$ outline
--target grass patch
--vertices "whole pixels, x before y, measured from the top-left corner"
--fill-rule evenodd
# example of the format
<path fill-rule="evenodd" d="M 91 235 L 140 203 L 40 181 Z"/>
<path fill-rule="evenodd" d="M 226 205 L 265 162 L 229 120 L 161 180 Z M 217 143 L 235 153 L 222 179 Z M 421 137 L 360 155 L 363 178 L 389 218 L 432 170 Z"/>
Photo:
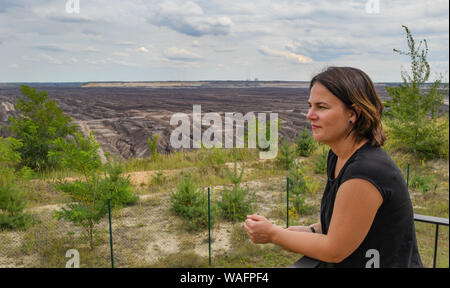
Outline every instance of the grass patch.
<path fill-rule="evenodd" d="M 231 188 L 232 183 L 226 176 L 225 167 L 231 168 L 234 154 L 232 149 L 220 151 L 199 149 L 191 152 L 181 152 L 168 155 L 158 155 L 158 161 L 147 159 L 133 159 L 122 162 L 122 168 L 129 173 L 134 171 L 151 170 L 144 182 L 140 180 L 135 185 L 135 191 L 141 198 L 136 205 L 113 211 L 113 230 L 115 267 L 209 267 L 208 258 L 194 253 L 205 243 L 193 243 L 197 232 L 189 232 L 181 220 L 170 209 L 169 191 L 176 189 L 176 185 L 189 173 L 199 188 L 206 189 L 207 185 L 212 185 L 211 202 L 218 201 L 224 185 Z M 44 218 L 45 212 L 39 212 L 38 219 L 27 231 L 0 231 L 0 254 L 5 255 L 12 266 L 37 267 L 64 267 L 68 259 L 64 256 L 68 249 L 79 249 L 81 267 L 110 267 L 110 255 L 107 222 L 103 220 L 97 236 L 97 243 L 93 250 L 89 249 L 80 229 L 67 222 Z M 279 168 L 274 160 L 259 161 L 257 151 L 238 151 L 238 164 L 245 167 L 245 171 L 242 184 L 255 191 L 258 208 L 256 212 L 269 218 L 278 226 L 286 227 L 286 178 L 288 171 Z M 444 159 L 429 161 L 423 161 L 401 152 L 392 152 L 391 156 L 403 172 L 406 180 L 406 166 L 410 162 L 410 182 L 414 175 L 433 175 L 433 183 L 437 183 L 437 187 L 422 193 L 419 185 L 410 188 L 410 193 L 415 213 L 445 218 L 449 217 L 448 194 L 448 160 Z M 274 245 L 256 245 L 250 242 L 240 223 L 235 223 L 227 234 L 231 243 L 231 248 L 221 251 L 213 251 L 212 267 L 289 267 L 302 256 L 285 251 Z M 63 175 L 73 177 L 77 175 L 68 171 L 39 173 L 33 180 L 27 182 L 22 188 L 28 200 L 28 208 L 53 204 L 67 203 L 67 197 L 53 188 L 53 178 Z M 308 225 L 319 221 L 320 199 L 326 183 L 326 175 L 315 173 L 313 159 L 319 155 L 319 149 L 308 158 L 302 157 L 294 161 L 300 164 L 305 176 L 318 182 L 317 194 L 306 193 L 306 201 L 314 207 L 312 214 L 295 217 L 291 213 L 290 225 Z M 419 249 L 425 267 L 432 267 L 433 260 L 435 225 L 416 222 L 416 231 Z M 449 267 L 449 228 L 440 226 L 439 237 L 437 267 Z M 176 253 L 168 252 L 165 248 L 167 243 L 179 248 Z M 152 244 L 159 249 L 151 250 Z M 423 186 L 428 183 L 426 177 Z M 186 234 L 190 237 L 180 237 Z"/>
<path fill-rule="evenodd" d="M 233 226 L 231 234 L 231 240 L 232 246 L 231 250 L 224 254 L 213 258 L 212 266 L 216 268 L 238 268 L 269 267 L 288 267 L 298 260 L 301 256 L 299 254 L 288 252 L 272 244 L 258 245 L 252 243 L 249 239 L 242 225 L 238 224 Z"/>

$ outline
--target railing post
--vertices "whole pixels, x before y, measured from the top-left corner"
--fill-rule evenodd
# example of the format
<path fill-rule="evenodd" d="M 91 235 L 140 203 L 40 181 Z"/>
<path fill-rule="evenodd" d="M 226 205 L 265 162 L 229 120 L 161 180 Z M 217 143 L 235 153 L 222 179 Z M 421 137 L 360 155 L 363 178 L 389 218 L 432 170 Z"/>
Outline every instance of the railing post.
<path fill-rule="evenodd" d="M 436 268 L 437 253 L 438 239 L 439 228 L 439 224 L 436 224 L 436 227 L 435 242 L 434 256 L 433 263 L 433 268 Z"/>
<path fill-rule="evenodd" d="M 439 229 L 439 225 L 449 226 L 449 219 L 447 218 L 443 218 L 439 217 L 429 216 L 418 214 L 414 214 L 414 221 L 417 221 L 436 225 L 435 236 L 435 244 L 434 251 L 433 264 L 433 268 L 436 268 L 437 256 L 438 243 Z"/>

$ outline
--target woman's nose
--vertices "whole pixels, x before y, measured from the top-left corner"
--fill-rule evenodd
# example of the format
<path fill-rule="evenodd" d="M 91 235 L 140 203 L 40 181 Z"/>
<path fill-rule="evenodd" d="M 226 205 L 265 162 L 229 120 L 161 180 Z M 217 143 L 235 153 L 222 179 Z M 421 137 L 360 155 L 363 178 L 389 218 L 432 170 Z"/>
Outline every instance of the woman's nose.
<path fill-rule="evenodd" d="M 311 121 L 311 120 L 316 118 L 316 116 L 312 108 L 309 108 L 307 115 L 306 114 L 307 119 Z"/>

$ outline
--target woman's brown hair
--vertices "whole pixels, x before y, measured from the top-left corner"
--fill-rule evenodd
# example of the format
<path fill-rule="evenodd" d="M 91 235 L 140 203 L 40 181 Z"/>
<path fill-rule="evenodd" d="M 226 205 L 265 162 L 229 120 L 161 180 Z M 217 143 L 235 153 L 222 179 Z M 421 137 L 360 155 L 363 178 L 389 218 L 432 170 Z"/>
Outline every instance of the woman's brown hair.
<path fill-rule="evenodd" d="M 382 146 L 387 138 L 383 132 L 381 119 L 384 106 L 376 91 L 373 83 L 367 74 L 358 69 L 350 67 L 328 67 L 326 70 L 314 76 L 310 83 L 310 90 L 317 81 L 324 86 L 334 95 L 342 101 L 348 109 L 354 110 L 357 116 L 356 120 L 352 129 L 358 143 L 364 139 L 368 139 L 370 145 L 375 146 Z M 359 114 L 355 111 L 361 111 Z M 356 107 L 360 109 L 353 109 Z"/>

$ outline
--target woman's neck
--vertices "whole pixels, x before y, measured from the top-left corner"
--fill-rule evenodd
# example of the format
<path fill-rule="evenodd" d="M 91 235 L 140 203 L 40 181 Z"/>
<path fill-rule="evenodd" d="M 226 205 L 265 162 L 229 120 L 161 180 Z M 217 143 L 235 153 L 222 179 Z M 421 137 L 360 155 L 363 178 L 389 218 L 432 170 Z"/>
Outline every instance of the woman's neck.
<path fill-rule="evenodd" d="M 334 154 L 336 154 L 339 159 L 345 161 L 349 159 L 354 153 L 357 150 L 365 144 L 368 140 L 367 139 L 361 140 L 363 141 L 357 142 L 352 136 L 351 138 L 347 138 L 343 140 L 336 143 L 328 144 Z"/>

